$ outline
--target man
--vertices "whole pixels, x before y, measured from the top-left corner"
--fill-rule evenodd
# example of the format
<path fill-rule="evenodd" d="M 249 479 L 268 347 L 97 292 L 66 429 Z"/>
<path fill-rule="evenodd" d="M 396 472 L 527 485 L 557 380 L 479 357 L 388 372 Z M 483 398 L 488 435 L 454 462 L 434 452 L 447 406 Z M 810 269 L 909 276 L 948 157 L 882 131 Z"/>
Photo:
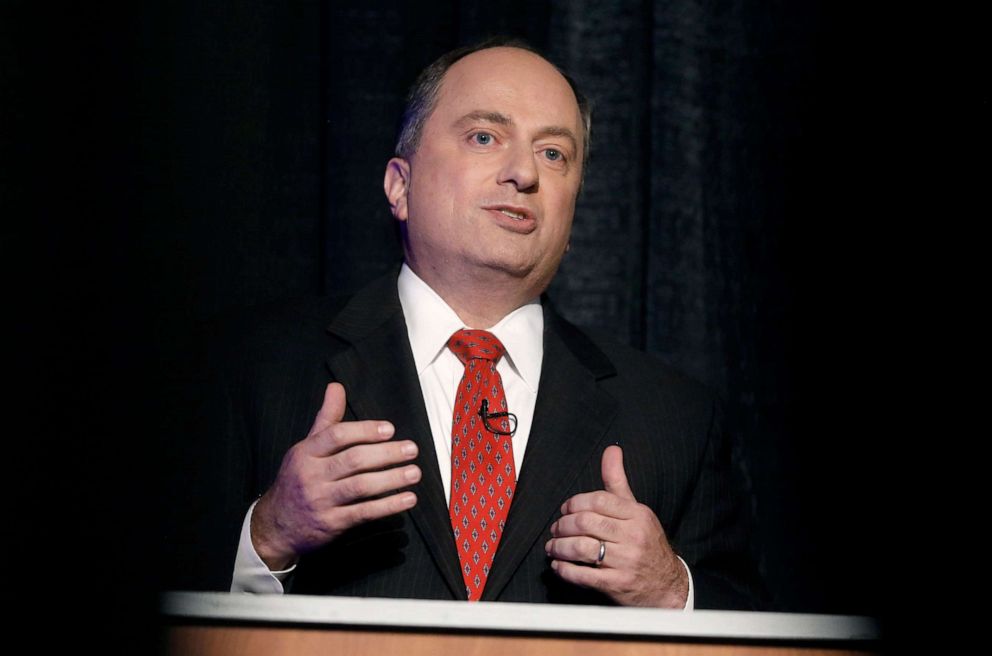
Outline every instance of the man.
<path fill-rule="evenodd" d="M 590 115 L 571 82 L 544 58 L 523 46 L 486 46 L 448 53 L 421 75 L 410 99 L 396 156 L 388 162 L 383 187 L 401 229 L 405 263 L 401 271 L 348 299 L 307 305 L 270 318 L 236 345 L 241 368 L 228 398 L 227 431 L 240 438 L 228 447 L 228 480 L 249 500 L 264 490 L 244 519 L 232 590 L 436 598 L 619 604 L 676 608 L 751 606 L 754 586 L 746 556 L 740 500 L 730 483 L 729 447 L 720 434 L 716 405 L 701 388 L 626 347 L 596 345 L 540 300 L 566 251 L 588 146 Z M 495 344 L 495 357 L 478 355 L 480 344 Z"/>

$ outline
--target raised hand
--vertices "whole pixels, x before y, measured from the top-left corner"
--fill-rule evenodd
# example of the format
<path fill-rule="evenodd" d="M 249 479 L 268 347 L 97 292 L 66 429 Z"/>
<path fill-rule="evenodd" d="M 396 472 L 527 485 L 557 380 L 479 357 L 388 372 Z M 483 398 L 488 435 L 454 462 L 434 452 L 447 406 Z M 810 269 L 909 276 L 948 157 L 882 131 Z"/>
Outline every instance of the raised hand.
<path fill-rule="evenodd" d="M 294 445 L 285 455 L 275 481 L 254 508 L 251 525 L 251 539 L 257 553 L 271 570 L 285 569 L 303 554 L 331 541 L 353 526 L 407 510 L 417 504 L 416 494 L 407 491 L 371 499 L 417 482 L 422 478 L 420 468 L 412 464 L 399 466 L 417 457 L 417 445 L 411 441 L 390 441 L 395 429 L 388 421 L 342 421 L 346 405 L 345 389 L 338 382 L 327 385 L 323 403 L 306 438 Z"/>
<path fill-rule="evenodd" d="M 610 446 L 604 452 L 601 465 L 605 490 L 575 495 L 567 500 L 561 508 L 562 516 L 551 528 L 552 537 L 544 547 L 552 560 L 551 566 L 561 578 L 574 584 L 599 590 L 621 605 L 684 608 L 688 593 L 688 574 L 672 549 L 657 517 L 650 508 L 637 502 L 629 486 L 623 464 L 623 453 L 619 446 Z"/>

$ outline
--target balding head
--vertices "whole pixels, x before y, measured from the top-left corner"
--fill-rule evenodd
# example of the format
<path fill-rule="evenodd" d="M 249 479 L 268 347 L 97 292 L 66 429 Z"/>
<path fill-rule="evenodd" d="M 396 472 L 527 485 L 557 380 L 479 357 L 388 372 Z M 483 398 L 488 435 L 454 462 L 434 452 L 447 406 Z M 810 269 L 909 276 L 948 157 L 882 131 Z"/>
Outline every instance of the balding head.
<path fill-rule="evenodd" d="M 401 126 L 394 153 L 400 157 L 409 158 L 419 146 L 424 124 L 435 108 L 439 91 L 449 69 L 460 60 L 474 53 L 487 49 L 501 47 L 509 47 L 524 50 L 541 57 L 557 70 L 568 83 L 574 95 L 582 118 L 583 164 L 587 162 L 590 148 L 591 118 L 591 109 L 589 101 L 577 86 L 574 80 L 530 45 L 518 39 L 496 38 L 450 51 L 437 59 L 420 73 L 407 95 Z"/>

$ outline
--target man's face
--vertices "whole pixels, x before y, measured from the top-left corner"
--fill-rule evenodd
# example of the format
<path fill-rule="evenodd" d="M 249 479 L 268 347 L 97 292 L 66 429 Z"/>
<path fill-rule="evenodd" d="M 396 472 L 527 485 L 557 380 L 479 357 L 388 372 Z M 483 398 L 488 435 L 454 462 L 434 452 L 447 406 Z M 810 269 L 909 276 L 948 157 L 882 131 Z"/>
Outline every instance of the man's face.
<path fill-rule="evenodd" d="M 386 190 L 396 217 L 405 223 L 407 261 L 422 278 L 443 277 L 441 284 L 457 284 L 452 278 L 496 274 L 519 279 L 523 289 L 538 294 L 548 286 L 567 247 L 576 199 L 582 175 L 583 129 L 577 101 L 567 81 L 547 62 L 531 52 L 512 48 L 493 48 L 474 53 L 455 63 L 445 74 L 434 111 L 425 123 L 417 151 L 408 161 L 392 159 L 386 175 Z"/>

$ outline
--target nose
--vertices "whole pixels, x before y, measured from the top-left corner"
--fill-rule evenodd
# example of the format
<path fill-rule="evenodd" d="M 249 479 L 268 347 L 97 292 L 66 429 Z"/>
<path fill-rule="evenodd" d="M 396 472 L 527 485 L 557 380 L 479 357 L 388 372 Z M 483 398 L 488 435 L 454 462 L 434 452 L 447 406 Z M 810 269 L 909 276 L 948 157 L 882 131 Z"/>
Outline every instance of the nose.
<path fill-rule="evenodd" d="M 527 192 L 532 193 L 538 191 L 539 179 L 539 170 L 535 159 L 535 155 L 529 146 L 517 145 L 507 149 L 504 162 L 499 174 L 498 183 L 503 184 L 513 184 L 519 192 Z"/>

